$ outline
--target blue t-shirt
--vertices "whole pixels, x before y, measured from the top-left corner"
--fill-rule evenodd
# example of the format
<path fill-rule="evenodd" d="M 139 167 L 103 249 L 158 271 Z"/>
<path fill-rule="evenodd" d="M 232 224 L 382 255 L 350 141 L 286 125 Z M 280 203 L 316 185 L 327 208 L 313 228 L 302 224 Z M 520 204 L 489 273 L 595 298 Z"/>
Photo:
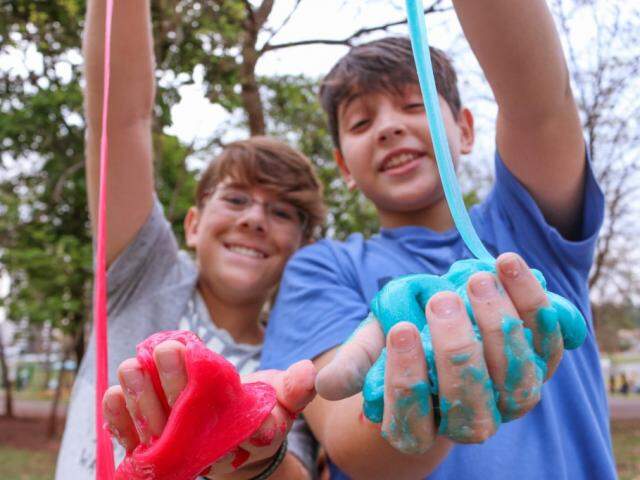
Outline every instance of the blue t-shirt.
<path fill-rule="evenodd" d="M 495 436 L 480 445 L 456 445 L 429 479 L 581 479 L 590 478 L 602 480 L 616 478 L 615 467 L 610 438 L 607 402 L 590 308 L 587 282 L 599 229 L 603 220 L 604 198 L 589 166 L 586 178 L 581 227 L 577 240 L 569 241 L 547 223 L 532 197 L 496 154 L 496 183 L 484 202 L 471 209 L 472 222 L 491 254 L 518 252 L 531 267 L 541 270 L 547 279 L 549 290 L 564 296 L 578 306 L 588 322 L 588 337 L 578 350 L 565 352 L 561 364 L 552 378 L 544 384 L 541 402 L 523 418 L 502 425 Z M 410 226 L 383 230 L 367 241 L 359 234 L 352 235 L 344 242 L 324 240 L 300 250 L 287 265 L 276 304 L 269 320 L 261 367 L 283 369 L 301 359 L 314 358 L 344 342 L 369 312 L 369 303 L 381 287 L 392 278 L 416 273 L 443 274 L 457 260 L 472 257 L 455 229 L 440 233 L 421 227 Z M 332 479 L 349 478 L 332 464 Z"/>

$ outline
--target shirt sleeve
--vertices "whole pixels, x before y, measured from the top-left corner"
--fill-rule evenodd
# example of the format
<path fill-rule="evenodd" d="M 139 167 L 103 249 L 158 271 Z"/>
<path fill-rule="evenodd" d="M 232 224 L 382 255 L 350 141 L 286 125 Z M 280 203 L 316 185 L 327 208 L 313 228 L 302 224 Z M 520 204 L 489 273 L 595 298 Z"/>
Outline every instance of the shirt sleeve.
<path fill-rule="evenodd" d="M 319 355 L 339 345 L 346 340 L 368 313 L 368 305 L 358 286 L 355 270 L 349 257 L 338 248 L 335 242 L 324 240 L 300 250 L 290 261 L 286 267 L 280 287 L 278 298 L 269 318 L 261 362 L 261 368 L 285 369 L 292 364 L 302 359 L 313 359 Z"/>
<path fill-rule="evenodd" d="M 176 265 L 179 248 L 169 223 L 164 216 L 161 205 L 156 198 L 148 218 L 132 241 L 110 266 L 108 270 L 108 308 L 110 315 L 126 307 L 131 301 L 145 297 L 146 293 L 154 292 L 161 283 L 166 280 L 166 274 Z"/>
<path fill-rule="evenodd" d="M 544 270 L 544 266 L 551 266 L 561 272 L 565 278 L 582 283 L 588 277 L 593 261 L 599 231 L 603 222 L 605 202 L 603 194 L 596 181 L 588 154 L 586 161 L 586 170 L 581 215 L 580 230 L 573 240 L 567 239 L 553 226 L 548 223 L 539 207 L 524 185 L 510 172 L 497 152 L 495 159 L 496 179 L 494 187 L 483 206 L 486 214 L 482 216 L 491 223 L 483 228 L 489 238 L 488 243 L 493 244 L 498 252 L 518 251 L 532 267 Z"/>

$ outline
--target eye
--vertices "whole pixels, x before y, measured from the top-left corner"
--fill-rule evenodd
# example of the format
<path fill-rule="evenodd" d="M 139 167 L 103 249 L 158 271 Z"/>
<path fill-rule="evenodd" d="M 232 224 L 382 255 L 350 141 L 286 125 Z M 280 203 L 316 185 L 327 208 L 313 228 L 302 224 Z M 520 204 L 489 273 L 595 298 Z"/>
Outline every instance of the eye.
<path fill-rule="evenodd" d="M 424 110 L 424 104 L 421 102 L 418 102 L 414 103 L 410 103 L 405 106 L 405 109 L 410 110 Z"/>
<path fill-rule="evenodd" d="M 360 119 L 352 124 L 349 130 L 352 131 L 357 131 L 357 130 L 361 129 L 367 125 L 369 121 L 368 119 Z"/>
<path fill-rule="evenodd" d="M 271 211 L 274 216 L 279 219 L 287 221 L 294 221 L 296 217 L 296 211 L 294 207 L 288 204 L 284 204 L 276 203 L 271 206 Z"/>
<path fill-rule="evenodd" d="M 229 192 L 222 195 L 222 200 L 227 204 L 232 207 L 239 208 L 246 207 L 250 202 L 250 198 L 246 195 L 242 193 L 238 192 Z"/>

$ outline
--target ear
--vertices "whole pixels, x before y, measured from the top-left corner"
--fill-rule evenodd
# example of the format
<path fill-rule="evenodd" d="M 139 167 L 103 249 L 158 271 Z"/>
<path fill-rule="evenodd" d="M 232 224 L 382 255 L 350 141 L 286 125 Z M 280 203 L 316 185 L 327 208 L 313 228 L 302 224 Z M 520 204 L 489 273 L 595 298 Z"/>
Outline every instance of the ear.
<path fill-rule="evenodd" d="M 342 176 L 346 183 L 349 190 L 352 191 L 356 189 L 356 185 L 355 181 L 351 175 L 343 156 L 339 149 L 334 149 L 334 158 L 338 166 Z"/>
<path fill-rule="evenodd" d="M 192 205 L 189 209 L 183 223 L 185 232 L 185 238 L 187 246 L 191 248 L 195 248 L 197 241 L 197 235 L 200 217 L 200 212 L 198 208 Z"/>
<path fill-rule="evenodd" d="M 458 124 L 460 128 L 461 135 L 460 144 L 462 154 L 470 154 L 473 149 L 475 139 L 474 118 L 472 112 L 467 108 L 463 107 L 460 112 L 458 120 Z"/>

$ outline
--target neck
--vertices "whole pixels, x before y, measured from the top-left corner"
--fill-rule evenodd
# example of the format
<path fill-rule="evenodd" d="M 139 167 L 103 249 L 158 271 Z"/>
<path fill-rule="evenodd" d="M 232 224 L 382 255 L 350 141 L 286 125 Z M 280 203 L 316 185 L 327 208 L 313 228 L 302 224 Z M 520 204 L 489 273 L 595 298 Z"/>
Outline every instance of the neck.
<path fill-rule="evenodd" d="M 258 344 L 262 343 L 264 333 L 259 321 L 261 312 L 267 298 L 254 300 L 256 301 L 234 301 L 222 298 L 211 289 L 206 286 L 202 280 L 199 280 L 197 287 L 206 305 L 213 323 L 219 328 L 226 330 L 237 343 Z"/>
<path fill-rule="evenodd" d="M 387 228 L 396 228 L 406 226 L 419 226 L 428 228 L 437 232 L 444 232 L 454 227 L 454 223 L 448 205 L 443 195 L 437 201 L 422 209 L 403 212 L 394 211 L 392 212 L 383 210 L 378 208 L 378 212 L 382 227 Z"/>

